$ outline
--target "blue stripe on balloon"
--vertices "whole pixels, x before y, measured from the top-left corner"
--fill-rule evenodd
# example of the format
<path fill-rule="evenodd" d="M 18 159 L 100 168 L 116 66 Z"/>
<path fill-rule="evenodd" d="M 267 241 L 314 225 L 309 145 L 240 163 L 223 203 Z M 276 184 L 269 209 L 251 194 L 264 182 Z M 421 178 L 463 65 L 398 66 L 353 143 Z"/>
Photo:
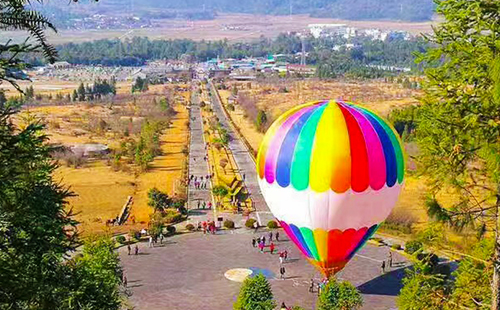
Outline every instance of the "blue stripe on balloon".
<path fill-rule="evenodd" d="M 291 167 L 293 158 L 295 151 L 295 146 L 301 131 L 303 127 L 313 112 L 316 111 L 319 105 L 312 108 L 297 119 L 286 135 L 286 136 L 280 148 L 277 162 L 276 177 L 277 183 L 282 187 L 286 187 L 290 184 L 291 178 Z"/>
<path fill-rule="evenodd" d="M 303 248 L 306 251 L 309 258 L 314 258 L 314 257 L 311 252 L 307 245 L 306 241 L 305 241 L 299 228 L 293 224 L 289 224 L 289 226 L 292 231 L 297 239 L 301 244 Z"/>
<path fill-rule="evenodd" d="M 354 250 L 348 255 L 347 260 L 347 261 L 351 259 L 365 244 L 368 240 L 370 238 L 371 238 L 376 231 L 378 227 L 378 225 L 373 225 L 373 226 L 369 228 Z"/>
<path fill-rule="evenodd" d="M 386 161 L 386 183 L 388 187 L 392 187 L 396 183 L 397 179 L 397 161 L 395 151 L 391 140 L 387 133 L 379 122 L 368 113 L 358 107 L 351 105 L 351 107 L 355 109 L 362 114 L 367 118 L 374 128 L 381 142 L 383 149 Z"/>

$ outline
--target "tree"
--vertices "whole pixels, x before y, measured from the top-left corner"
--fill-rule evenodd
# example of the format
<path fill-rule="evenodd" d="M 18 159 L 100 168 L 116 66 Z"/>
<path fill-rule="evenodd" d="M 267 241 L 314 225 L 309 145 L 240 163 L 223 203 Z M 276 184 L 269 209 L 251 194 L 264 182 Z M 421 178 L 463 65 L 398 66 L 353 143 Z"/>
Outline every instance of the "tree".
<path fill-rule="evenodd" d="M 406 269 L 406 273 L 405 277 L 402 281 L 403 287 L 400 292 L 397 301 L 398 309 L 405 310 L 440 310 L 444 309 L 446 298 L 446 279 L 442 274 L 435 273 L 430 263 L 424 260 L 416 260 L 414 264 L 411 268 Z"/>
<path fill-rule="evenodd" d="M 160 212 L 167 208 L 168 208 L 172 201 L 170 197 L 167 194 L 160 191 L 156 188 L 151 188 L 148 192 L 148 205 L 154 209 L 155 211 L 159 211 Z"/>
<path fill-rule="evenodd" d="M 446 0 L 437 2 L 437 12 L 444 16 L 444 22 L 434 28 L 434 34 L 426 38 L 436 46 L 418 57 L 418 61 L 426 66 L 425 72 L 427 79 L 423 86 L 425 92 L 416 131 L 416 136 L 421 154 L 419 158 L 424 171 L 432 180 L 432 196 L 450 185 L 461 195 L 458 203 L 453 205 L 442 205 L 436 200 L 426 206 L 430 215 L 455 227 L 460 228 L 470 224 L 494 230 L 496 242 L 495 251 L 493 256 L 494 270 L 491 283 L 492 295 L 492 309 L 496 310 L 500 309 L 500 215 L 500 146 L 498 138 L 500 134 L 500 59 L 498 37 L 500 33 L 500 2 L 488 0 Z"/>
<path fill-rule="evenodd" d="M 259 110 L 256 119 L 256 123 L 255 123 L 258 130 L 258 131 L 262 132 L 266 129 L 267 121 L 267 115 L 265 111 L 261 110 Z"/>
<path fill-rule="evenodd" d="M 338 282 L 332 277 L 324 288 L 321 293 L 318 300 L 318 310 L 346 310 L 357 309 L 361 307 L 363 302 L 360 292 L 350 283 L 346 281 Z"/>
<path fill-rule="evenodd" d="M 121 283 L 122 275 L 118 254 L 114 250 L 115 243 L 109 236 L 91 236 L 84 242 L 82 254 L 77 256 L 68 263 L 71 278 L 66 289 L 67 294 L 64 299 L 63 309 L 73 310 L 86 309 L 97 309 L 116 310 L 121 309 L 121 303 L 122 297 L 120 296 L 119 287 Z"/>
<path fill-rule="evenodd" d="M 86 97 L 86 92 L 85 87 L 83 83 L 84 82 L 81 82 L 77 90 L 78 98 L 79 101 L 85 101 Z"/>
<path fill-rule="evenodd" d="M 25 96 L 27 100 L 31 100 L 35 97 L 34 90 L 33 86 L 31 84 L 30 86 L 26 88 L 25 92 Z"/>
<path fill-rule="evenodd" d="M 71 97 L 71 101 L 76 102 L 78 99 L 78 94 L 77 90 L 74 90 Z"/>
<path fill-rule="evenodd" d="M 238 310 L 273 310 L 276 305 L 273 299 L 273 295 L 270 284 L 264 275 L 259 274 L 256 276 L 251 278 L 251 277 L 246 278 L 241 288 L 236 302 L 233 306 L 233 309 Z"/>

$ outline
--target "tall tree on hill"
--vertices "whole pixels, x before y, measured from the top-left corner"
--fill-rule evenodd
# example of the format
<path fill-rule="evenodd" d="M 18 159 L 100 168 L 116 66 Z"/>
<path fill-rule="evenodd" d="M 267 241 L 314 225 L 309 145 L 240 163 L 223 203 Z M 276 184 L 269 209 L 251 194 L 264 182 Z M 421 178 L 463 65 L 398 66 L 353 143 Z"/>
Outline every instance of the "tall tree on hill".
<path fill-rule="evenodd" d="M 420 55 L 418 61 L 426 65 L 425 73 L 428 78 L 424 86 L 425 94 L 420 112 L 416 136 L 421 152 L 420 161 L 425 171 L 432 179 L 432 190 L 434 195 L 450 186 L 456 189 L 460 196 L 459 202 L 453 205 L 442 205 L 432 198 L 427 205 L 429 215 L 460 229 L 472 223 L 483 229 L 494 231 L 496 241 L 494 254 L 491 258 L 494 268 L 493 277 L 491 282 L 492 304 L 491 309 L 496 310 L 500 309 L 500 138 L 500 22 L 500 2 L 495 0 L 436 0 L 437 10 L 446 19 L 434 29 L 434 34 L 427 38 L 437 46 Z"/>

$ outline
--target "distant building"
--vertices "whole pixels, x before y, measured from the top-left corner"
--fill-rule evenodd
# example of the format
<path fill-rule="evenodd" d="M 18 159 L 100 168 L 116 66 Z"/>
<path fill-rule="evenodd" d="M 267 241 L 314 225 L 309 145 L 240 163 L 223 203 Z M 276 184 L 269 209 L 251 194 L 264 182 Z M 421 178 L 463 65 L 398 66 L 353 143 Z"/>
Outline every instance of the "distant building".
<path fill-rule="evenodd" d="M 334 36 L 342 36 L 346 38 L 352 37 L 356 36 L 356 28 L 349 27 L 345 24 L 309 24 L 308 27 L 313 37 L 316 38 Z"/>
<path fill-rule="evenodd" d="M 59 69 L 64 69 L 72 67 L 72 66 L 69 62 L 63 61 L 58 61 L 60 62 L 56 62 L 52 64 L 50 64 L 49 63 L 48 68 Z"/>
<path fill-rule="evenodd" d="M 316 72 L 316 68 L 312 66 L 303 65 L 297 64 L 288 64 L 286 67 L 288 73 L 291 74 L 310 75 L 314 75 Z"/>

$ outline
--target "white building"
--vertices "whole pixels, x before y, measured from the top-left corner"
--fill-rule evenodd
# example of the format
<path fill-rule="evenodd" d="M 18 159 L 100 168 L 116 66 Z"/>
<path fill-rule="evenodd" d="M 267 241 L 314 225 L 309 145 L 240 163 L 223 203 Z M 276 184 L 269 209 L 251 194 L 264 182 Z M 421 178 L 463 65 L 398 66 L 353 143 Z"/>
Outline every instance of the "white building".
<path fill-rule="evenodd" d="M 348 28 L 346 24 L 309 24 L 308 27 L 310 31 L 310 32 L 314 38 L 319 38 L 321 37 L 334 35 L 347 36 L 352 35 L 350 34 L 356 31 L 352 28 Z"/>

